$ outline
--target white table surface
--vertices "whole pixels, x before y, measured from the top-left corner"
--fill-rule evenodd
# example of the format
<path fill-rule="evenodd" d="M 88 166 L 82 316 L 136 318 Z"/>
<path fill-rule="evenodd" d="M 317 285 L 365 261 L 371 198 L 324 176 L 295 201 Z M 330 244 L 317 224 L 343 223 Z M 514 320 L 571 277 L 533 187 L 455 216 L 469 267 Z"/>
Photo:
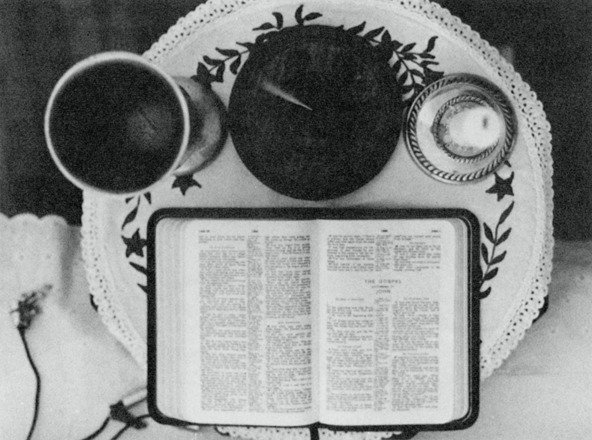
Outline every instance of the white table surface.
<path fill-rule="evenodd" d="M 475 425 L 465 431 L 421 433 L 416 436 L 417 440 L 428 439 L 586 439 L 592 436 L 592 316 L 592 242 L 557 242 L 556 247 L 548 310 L 527 333 L 524 339 L 500 369 L 482 383 L 480 416 Z M 66 247 L 59 252 L 61 269 L 67 282 L 60 291 L 50 292 L 43 304 L 43 311 L 26 335 L 42 379 L 41 403 L 38 422 L 34 438 L 48 440 L 80 439 L 88 435 L 101 424 L 108 412 L 108 407 L 128 392 L 144 384 L 145 374 L 128 352 L 107 330 L 88 302 L 89 289 L 84 276 L 80 255 L 78 228 L 68 227 L 60 243 Z M 0 324 L 0 439 L 24 439 L 31 421 L 34 395 L 34 377 L 28 364 L 17 332 L 8 315 L 9 304 L 20 293 L 7 290 L 4 282 L 0 295 Z M 140 431 L 128 430 L 122 439 L 205 439 L 222 438 L 209 427 L 196 434 L 150 422 L 147 429 Z M 122 425 L 113 422 L 98 439 L 110 439 Z M 134 412 L 143 415 L 147 409 L 141 404 Z"/>
<path fill-rule="evenodd" d="M 474 426 L 465 431 L 425 433 L 418 434 L 417 439 L 554 439 L 558 438 L 583 439 L 592 437 L 592 351 L 590 319 L 592 308 L 592 243 L 558 242 L 555 251 L 553 278 L 549 291 L 551 308 L 527 333 L 524 339 L 503 365 L 482 383 L 480 417 Z M 45 302 L 44 311 L 27 334 L 33 354 L 42 377 L 41 405 L 35 439 L 81 439 L 96 429 L 107 415 L 108 407 L 128 392 L 144 384 L 145 372 L 132 357 L 129 352 L 105 327 L 89 303 L 89 287 L 84 277 L 80 255 L 78 228 L 68 228 L 69 246 L 61 261 L 64 274 L 70 274 L 67 288 L 49 295 Z M 24 439 L 31 419 L 34 395 L 34 378 L 26 359 L 16 330 L 12 326 L 8 313 L 0 314 L 0 411 L 0 439 Z M 205 428 L 197 435 L 151 422 L 145 431 L 127 431 L 122 439 L 158 439 L 222 438 L 210 428 Z M 8 310 L 10 302 L 20 292 L 0 287 L 0 310 Z M 110 439 L 122 424 L 113 423 L 98 439 Z M 136 414 L 144 414 L 147 408 L 139 406 Z"/>

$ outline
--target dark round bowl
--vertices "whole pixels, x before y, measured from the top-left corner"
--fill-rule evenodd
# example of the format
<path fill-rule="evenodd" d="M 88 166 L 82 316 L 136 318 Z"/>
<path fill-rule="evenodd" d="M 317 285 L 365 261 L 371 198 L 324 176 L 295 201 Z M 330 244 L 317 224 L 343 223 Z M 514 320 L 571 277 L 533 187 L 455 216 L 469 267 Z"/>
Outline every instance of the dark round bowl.
<path fill-rule="evenodd" d="M 231 94 L 229 108 L 230 133 L 237 151 L 245 166 L 263 183 L 277 192 L 297 199 L 316 200 L 336 198 L 357 190 L 377 175 L 391 157 L 399 137 L 404 106 L 394 72 L 385 58 L 373 45 L 362 37 L 350 34 L 342 29 L 325 26 L 295 26 L 272 34 L 268 39 L 255 45 L 237 77 Z"/>

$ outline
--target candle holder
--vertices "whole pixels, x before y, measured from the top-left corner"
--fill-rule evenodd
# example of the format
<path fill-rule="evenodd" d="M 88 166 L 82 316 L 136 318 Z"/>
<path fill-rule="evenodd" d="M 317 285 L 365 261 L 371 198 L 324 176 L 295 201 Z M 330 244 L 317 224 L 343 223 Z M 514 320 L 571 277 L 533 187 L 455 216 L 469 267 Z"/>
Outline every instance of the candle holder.
<path fill-rule="evenodd" d="M 471 94 L 466 94 L 451 99 L 444 104 L 437 113 L 432 126 L 432 133 L 437 146 L 445 152 L 448 156 L 461 163 L 472 163 L 480 161 L 488 157 L 496 148 L 499 142 L 499 130 L 488 130 L 492 133 L 486 133 L 487 139 L 479 136 L 478 130 L 471 130 L 473 137 L 463 133 L 456 133 L 459 129 L 468 128 L 469 123 L 474 122 L 482 126 L 484 122 L 477 120 L 479 115 L 485 116 L 481 110 L 488 109 L 490 113 L 494 111 L 483 97 Z M 458 120 L 462 120 L 463 123 L 453 124 Z M 500 124 L 489 124 L 496 125 L 498 129 Z"/>
<path fill-rule="evenodd" d="M 508 98 L 497 86 L 484 78 L 468 74 L 456 74 L 447 76 L 428 85 L 418 96 L 412 104 L 407 116 L 405 134 L 408 149 L 417 164 L 432 177 L 450 183 L 463 183 L 481 180 L 495 171 L 509 156 L 514 146 L 517 130 L 517 122 L 514 110 Z"/>

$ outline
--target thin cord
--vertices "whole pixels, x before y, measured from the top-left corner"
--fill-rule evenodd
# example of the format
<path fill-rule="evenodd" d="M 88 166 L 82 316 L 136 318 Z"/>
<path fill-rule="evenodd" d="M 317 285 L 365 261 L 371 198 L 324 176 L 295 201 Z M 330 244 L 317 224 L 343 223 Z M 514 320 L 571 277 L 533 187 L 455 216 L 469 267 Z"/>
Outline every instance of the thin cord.
<path fill-rule="evenodd" d="M 40 401 L 41 379 L 39 373 L 35 364 L 32 358 L 25 336 L 25 332 L 26 328 L 22 327 L 19 327 L 18 330 L 24 346 L 27 358 L 34 373 L 36 381 L 36 390 L 34 408 L 33 419 L 30 426 L 29 432 L 26 438 L 30 440 L 32 436 L 35 429 L 38 416 L 39 406 Z"/>
<path fill-rule="evenodd" d="M 97 437 L 100 433 L 104 431 L 110 420 L 110 417 L 106 417 L 102 425 L 94 432 L 88 436 L 82 439 L 83 440 L 91 440 Z"/>
<path fill-rule="evenodd" d="M 127 423 L 124 427 L 119 430 L 111 439 L 112 440 L 116 440 L 127 430 L 134 425 L 131 423 Z M 139 416 L 135 418 L 138 420 L 142 420 L 147 418 L 151 418 L 149 414 Z"/>
<path fill-rule="evenodd" d="M 20 336 L 29 363 L 35 377 L 36 384 L 36 388 L 33 417 L 26 440 L 31 440 L 37 423 L 40 402 L 41 382 L 41 378 L 35 362 L 33 360 L 25 334 L 26 330 L 30 327 L 33 319 L 41 311 L 38 303 L 52 287 L 48 285 L 43 287 L 43 290 L 29 292 L 22 295 L 20 300 L 15 301 L 10 311 L 11 316 Z M 130 426 L 140 430 L 147 426 L 142 420 L 151 416 L 147 414 L 136 418 L 129 412 L 129 408 L 135 405 L 145 399 L 145 390 L 142 389 L 111 406 L 110 414 L 106 418 L 98 429 L 81 440 L 90 440 L 94 439 L 103 432 L 111 420 L 116 420 L 124 423 L 124 427 L 118 431 L 112 440 L 117 440 Z"/>
<path fill-rule="evenodd" d="M 27 358 L 36 380 L 36 388 L 33 417 L 26 439 L 31 440 L 37 423 L 40 402 L 41 382 L 41 378 L 35 362 L 33 360 L 25 334 L 26 331 L 30 326 L 33 319 L 40 311 L 38 301 L 44 297 L 51 286 L 44 286 L 44 290 L 30 292 L 22 295 L 20 300 L 14 302 L 10 314 L 19 333 Z M 102 432 L 103 432 L 111 420 L 122 421 L 124 425 L 111 440 L 116 440 L 127 430 L 131 427 L 141 429 L 147 426 L 142 420 L 146 418 L 151 418 L 149 414 L 136 417 L 129 412 L 130 408 L 145 399 L 145 389 L 141 389 L 133 394 L 110 406 L 110 413 L 103 422 L 100 427 L 91 434 L 81 440 L 90 440 L 94 439 Z"/>
<path fill-rule="evenodd" d="M 35 429 L 37 421 L 40 401 L 41 379 L 39 372 L 34 362 L 25 336 L 25 331 L 28 329 L 24 326 L 19 326 L 18 331 L 24 347 L 28 361 L 34 374 L 36 381 L 36 392 L 35 396 L 33 417 L 28 434 L 26 438 L 27 440 L 31 439 Z M 111 419 L 109 415 L 97 430 L 81 440 L 90 440 L 94 439 L 103 432 Z M 132 424 L 130 423 L 125 425 L 123 429 L 120 430 L 112 440 L 115 440 L 121 436 Z M 144 418 L 147 416 L 143 416 L 140 418 Z"/>

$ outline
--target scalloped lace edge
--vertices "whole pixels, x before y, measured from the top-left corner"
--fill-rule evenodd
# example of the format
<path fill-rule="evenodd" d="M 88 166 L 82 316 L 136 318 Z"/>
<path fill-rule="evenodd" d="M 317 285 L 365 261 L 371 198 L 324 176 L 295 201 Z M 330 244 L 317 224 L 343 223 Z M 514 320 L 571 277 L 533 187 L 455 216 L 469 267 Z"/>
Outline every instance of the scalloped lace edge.
<path fill-rule="evenodd" d="M 518 104 L 520 114 L 531 131 L 535 149 L 530 148 L 531 154 L 538 156 L 534 162 L 540 164 L 541 182 L 536 188 L 544 192 L 541 202 L 546 215 L 543 226 L 535 238 L 534 250 L 540 253 L 537 264 L 533 270 L 537 273 L 529 287 L 530 293 L 521 303 L 499 339 L 485 352 L 481 352 L 481 379 L 487 378 L 499 367 L 523 338 L 527 330 L 539 315 L 547 294 L 552 270 L 553 232 L 553 203 L 551 141 L 550 127 L 541 103 L 535 93 L 499 52 L 467 25 L 444 8 L 427 0 L 374 0 L 412 12 L 438 24 L 450 34 L 462 40 L 475 51 L 482 56 L 488 66 L 495 70 L 502 82 Z M 146 349 L 145 345 L 114 298 L 109 298 L 104 286 L 109 284 L 97 250 L 96 233 L 88 232 L 99 227 L 92 222 L 97 202 L 85 192 L 83 222 L 83 254 L 88 267 L 87 273 L 94 297 L 104 322 L 112 333 L 127 347 L 139 364 L 146 367 Z M 177 21 L 143 56 L 156 63 L 181 43 L 186 36 L 207 25 L 252 3 L 257 0 L 210 0 Z M 261 428 L 237 428 L 245 438 L 253 438 L 249 432 L 261 438 Z M 342 439 L 349 433 L 335 433 Z"/>
<path fill-rule="evenodd" d="M 9 222 L 24 223 L 30 222 L 34 223 L 38 223 L 41 225 L 47 223 L 52 223 L 59 226 L 57 227 L 63 227 L 67 228 L 71 227 L 66 221 L 63 217 L 57 215 L 51 214 L 39 217 L 34 214 L 30 213 L 20 213 L 10 217 L 3 213 L 0 213 L 0 223 L 8 224 Z"/>
<path fill-rule="evenodd" d="M 100 251 L 100 247 L 99 227 L 95 224 L 96 214 L 98 207 L 96 201 L 89 193 L 83 192 L 83 208 L 81 236 L 82 257 L 85 263 L 86 276 L 94 302 L 104 324 L 108 329 L 124 346 L 143 369 L 147 370 L 147 348 L 145 342 L 135 328 L 119 302 L 111 292 L 117 292 Z"/>

